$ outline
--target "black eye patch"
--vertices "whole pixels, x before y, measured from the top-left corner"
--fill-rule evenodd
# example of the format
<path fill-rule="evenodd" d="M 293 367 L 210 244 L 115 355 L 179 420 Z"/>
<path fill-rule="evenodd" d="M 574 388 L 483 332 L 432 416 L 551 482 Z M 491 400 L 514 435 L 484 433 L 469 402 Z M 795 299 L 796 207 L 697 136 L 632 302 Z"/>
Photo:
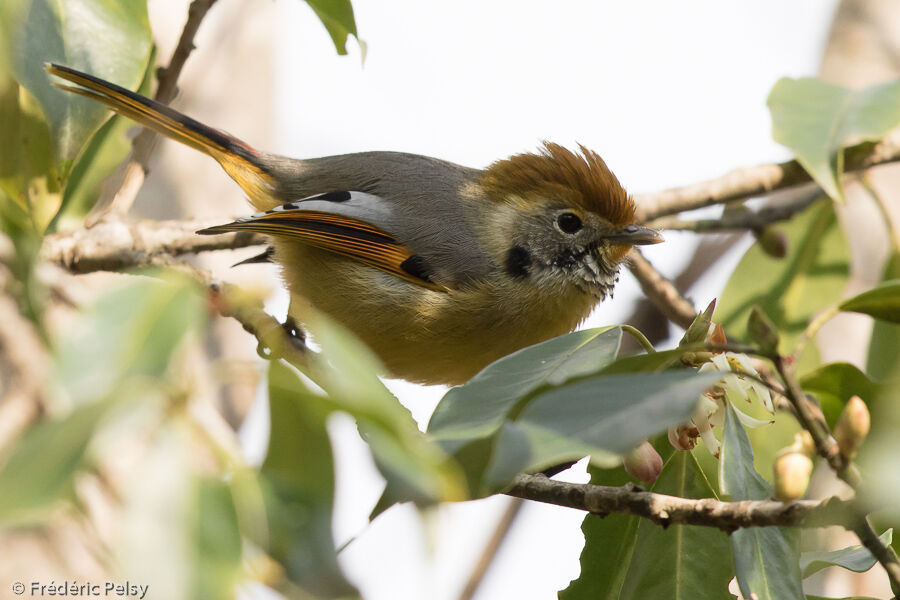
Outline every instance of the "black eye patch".
<path fill-rule="evenodd" d="M 528 269 L 533 261 L 530 252 L 524 246 L 514 246 L 508 252 L 505 264 L 506 271 L 514 278 L 524 278 L 528 276 Z"/>

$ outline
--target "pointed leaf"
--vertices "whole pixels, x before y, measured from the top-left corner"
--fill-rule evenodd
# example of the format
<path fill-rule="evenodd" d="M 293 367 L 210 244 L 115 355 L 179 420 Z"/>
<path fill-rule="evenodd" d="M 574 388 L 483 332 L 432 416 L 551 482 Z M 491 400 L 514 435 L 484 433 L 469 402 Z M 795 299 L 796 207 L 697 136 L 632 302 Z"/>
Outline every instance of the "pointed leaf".
<path fill-rule="evenodd" d="M 108 402 L 82 406 L 63 419 L 42 422 L 26 431 L 8 455 L 0 460 L 0 517 L 0 521 L 22 517 L 27 514 L 45 509 L 62 496 L 71 491 L 74 476 L 83 459 L 85 452 L 99 422 L 111 406 Z"/>
<path fill-rule="evenodd" d="M 88 140 L 110 114 L 101 104 L 55 89 L 43 69 L 43 62 L 55 62 L 94 74 L 131 89 L 135 88 L 142 80 L 148 61 L 152 44 L 145 1 L 115 2 L 104 0 L 13 0 L 17 21 L 9 24 L 12 64 L 15 79 L 36 98 L 50 127 L 54 142 L 58 173 L 65 180 L 74 160 Z"/>
<path fill-rule="evenodd" d="M 58 390 L 76 404 L 109 395 L 120 384 L 134 377 L 157 378 L 166 370 L 173 352 L 186 333 L 197 329 L 204 321 L 202 301 L 194 283 L 183 279 L 162 280 L 137 279 L 101 297 L 93 306 L 87 309 L 69 330 L 59 346 L 55 384 Z"/>
<path fill-rule="evenodd" d="M 268 451 L 260 472 L 267 495 L 267 513 L 269 517 L 269 539 L 262 542 L 270 555 L 283 565 L 290 580 L 317 596 L 335 598 L 354 593 L 353 587 L 346 580 L 338 564 L 332 532 L 334 493 L 334 466 L 330 440 L 325 425 L 328 410 L 320 398 L 309 392 L 294 373 L 277 361 L 269 363 L 269 401 L 271 430 Z"/>
<path fill-rule="evenodd" d="M 338 54 L 343 55 L 347 54 L 346 41 L 351 34 L 358 39 L 353 7 L 350 0 L 306 0 L 307 4 L 311 7 L 327 30 L 332 39 Z M 360 44 L 364 52 L 364 46 L 361 41 Z"/>
<path fill-rule="evenodd" d="M 188 507 L 187 528 L 192 561 L 191 572 L 191 598 L 228 598 L 234 595 L 235 588 L 242 576 L 242 543 L 237 514 L 228 484 L 217 479 L 199 478 L 196 482 L 193 498 Z"/>
<path fill-rule="evenodd" d="M 344 328 L 321 315 L 308 313 L 307 324 L 314 338 L 322 346 L 322 352 L 314 357 L 318 377 L 317 381 L 327 392 L 332 409 L 346 412 L 356 419 L 361 433 L 369 445 L 378 469 L 388 481 L 388 496 L 394 501 L 414 501 L 421 504 L 464 499 L 468 497 L 463 476 L 455 462 L 451 460 L 439 446 L 428 439 L 419 429 L 408 410 L 403 407 L 378 378 L 377 374 L 382 370 L 372 352 Z"/>
<path fill-rule="evenodd" d="M 799 533 L 788 528 L 768 527 L 754 527 L 736 530 L 731 537 L 738 583 L 743 595 L 749 598 L 754 593 L 759 600 L 804 600 L 799 565 Z M 733 500 L 759 500 L 771 497 L 772 488 L 756 471 L 753 465 L 753 452 L 747 433 L 728 404 L 720 458 L 720 485 L 723 492 L 731 495 Z"/>
<path fill-rule="evenodd" d="M 585 516 L 582 526 L 585 542 L 580 558 L 580 573 L 559 596 L 560 600 L 618 600 L 625 577 L 632 558 L 640 518 L 630 515 L 619 514 L 603 516 L 589 514 Z M 590 483 L 595 485 L 620 486 L 632 481 L 622 466 L 612 469 L 601 469 L 589 464 Z M 655 445 L 665 460 L 674 452 L 667 439 L 660 438 Z"/>
<path fill-rule="evenodd" d="M 450 389 L 438 405 L 429 422 L 428 434 L 440 440 L 469 440 L 490 435 L 500 427 L 505 417 L 518 401 L 543 385 L 558 385 L 571 378 L 595 372 L 615 359 L 621 342 L 622 330 L 617 327 L 577 331 L 522 349 L 487 366 L 464 385 Z"/>
<path fill-rule="evenodd" d="M 814 394 L 820 405 L 830 427 L 834 427 L 842 410 L 850 397 L 857 395 L 866 400 L 871 401 L 876 397 L 878 388 L 865 374 L 852 364 L 839 362 L 824 365 L 800 377 L 800 384 L 804 391 Z"/>
<path fill-rule="evenodd" d="M 785 78 L 776 83 L 767 101 L 772 116 L 774 140 L 792 149 L 798 161 L 821 187 L 834 199 L 843 201 L 843 192 L 840 181 L 843 165 L 842 146 L 852 140 L 877 141 L 900 124 L 900 80 L 857 90 L 851 90 L 812 78 L 791 79 Z"/>
<path fill-rule="evenodd" d="M 723 600 L 731 597 L 726 588 L 734 574 L 728 535 L 714 528 L 676 525 L 665 528 L 643 519 L 638 526 L 634 548 L 619 600 L 644 600 L 650 598 L 670 598 Z M 653 492 L 688 498 L 716 497 L 715 493 L 699 467 L 691 452 L 675 452 L 666 463 L 660 476 L 652 488 Z"/>
<path fill-rule="evenodd" d="M 867 571 L 875 565 L 877 560 L 868 549 L 860 545 L 856 545 L 834 551 L 824 552 L 805 552 L 801 554 L 800 563 L 803 579 L 821 570 L 833 566 L 838 566 L 859 573 Z M 892 542 L 892 529 L 888 529 L 879 537 L 882 543 L 889 546 Z"/>
<path fill-rule="evenodd" d="M 877 380 L 883 380 L 893 378 L 900 372 L 900 352 L 895 351 L 900 345 L 900 324 L 895 324 L 879 319 L 874 322 L 867 359 L 866 370 L 869 376 Z M 900 249 L 895 249 L 887 262 L 882 277 L 882 282 L 900 278 Z"/>
<path fill-rule="evenodd" d="M 841 303 L 839 307 L 842 311 L 849 311 L 867 314 L 875 318 L 900 325 L 900 279 L 893 279 L 881 283 L 875 287 Z"/>
<path fill-rule="evenodd" d="M 700 374 L 690 368 L 668 372 L 596 376 L 539 394 L 527 405 L 513 424 L 503 429 L 496 441 L 494 457 L 488 470 L 487 481 L 490 487 L 505 485 L 516 473 L 543 468 L 565 460 L 581 458 L 589 448 L 603 464 L 609 464 L 609 455 L 623 455 L 643 441 L 673 425 L 689 420 L 703 391 L 721 379 L 720 373 Z"/>

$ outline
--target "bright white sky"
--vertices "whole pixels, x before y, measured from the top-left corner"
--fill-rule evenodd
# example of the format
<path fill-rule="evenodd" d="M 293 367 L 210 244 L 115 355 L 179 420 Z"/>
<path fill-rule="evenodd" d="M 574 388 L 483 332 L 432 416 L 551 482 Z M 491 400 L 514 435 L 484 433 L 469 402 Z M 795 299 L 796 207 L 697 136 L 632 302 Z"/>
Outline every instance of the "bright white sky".
<path fill-rule="evenodd" d="M 652 191 L 716 176 L 732 168 L 788 158 L 786 151 L 771 141 L 766 96 L 778 77 L 815 75 L 836 0 L 760 0 L 749 2 L 647 0 L 638 2 L 499 0 L 490 1 L 354 0 L 358 27 L 369 48 L 364 67 L 354 42 L 350 42 L 352 57 L 336 57 L 326 33 L 303 2 L 279 0 L 280 22 L 277 75 L 282 87 L 277 94 L 278 152 L 301 158 L 366 150 L 398 150 L 426 154 L 478 167 L 510 154 L 535 148 L 543 138 L 572 146 L 576 140 L 601 153 L 630 192 Z M 339 506 L 334 530 L 338 543 L 359 536 L 340 556 L 348 575 L 369 600 L 440 600 L 456 598 L 507 500 L 500 498 L 440 508 L 422 523 L 410 508 L 397 506 L 368 526 L 365 520 L 382 487 L 351 422 L 338 420 L 332 426 L 338 444 Z M 578 573 L 581 513 L 531 504 L 525 510 L 478 595 L 480 599 L 550 599 Z M 690 257 L 691 237 L 669 234 L 667 243 L 647 249 L 648 258 L 672 274 Z M 591 325 L 616 323 L 625 318 L 637 293 L 635 282 L 625 275 L 612 305 L 605 305 L 589 320 Z M 424 425 L 442 391 L 391 382 L 391 387 Z M 704 305 L 724 284 L 721 274 L 711 274 L 692 293 Z"/>

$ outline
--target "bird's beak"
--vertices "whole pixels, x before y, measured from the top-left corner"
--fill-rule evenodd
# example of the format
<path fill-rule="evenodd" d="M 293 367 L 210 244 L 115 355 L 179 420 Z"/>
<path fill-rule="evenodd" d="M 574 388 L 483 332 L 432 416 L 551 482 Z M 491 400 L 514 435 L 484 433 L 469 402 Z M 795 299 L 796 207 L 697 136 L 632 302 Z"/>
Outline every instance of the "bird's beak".
<path fill-rule="evenodd" d="M 632 224 L 625 227 L 622 231 L 603 236 L 607 240 L 611 243 L 616 244 L 647 245 L 660 243 L 665 240 L 658 231 L 642 226 Z"/>

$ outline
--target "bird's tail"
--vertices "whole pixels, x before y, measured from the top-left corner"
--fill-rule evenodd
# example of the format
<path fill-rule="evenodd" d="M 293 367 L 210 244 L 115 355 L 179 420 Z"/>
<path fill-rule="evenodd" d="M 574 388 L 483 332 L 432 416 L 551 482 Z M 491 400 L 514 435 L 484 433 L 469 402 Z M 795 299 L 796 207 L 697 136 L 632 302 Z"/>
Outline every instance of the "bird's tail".
<path fill-rule="evenodd" d="M 116 112 L 135 121 L 141 125 L 200 151 L 216 159 L 224 169 L 242 188 L 256 207 L 262 211 L 280 203 L 276 197 L 276 182 L 259 152 L 240 140 L 226 133 L 203 124 L 161 103 L 91 75 L 60 65 L 48 63 L 44 67 L 47 72 L 77 85 L 73 86 L 56 83 L 57 87 L 92 99 L 106 105 Z"/>

